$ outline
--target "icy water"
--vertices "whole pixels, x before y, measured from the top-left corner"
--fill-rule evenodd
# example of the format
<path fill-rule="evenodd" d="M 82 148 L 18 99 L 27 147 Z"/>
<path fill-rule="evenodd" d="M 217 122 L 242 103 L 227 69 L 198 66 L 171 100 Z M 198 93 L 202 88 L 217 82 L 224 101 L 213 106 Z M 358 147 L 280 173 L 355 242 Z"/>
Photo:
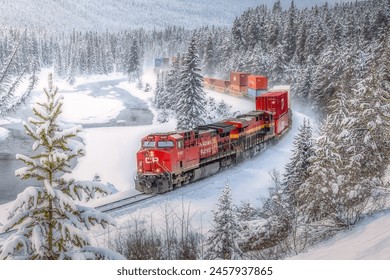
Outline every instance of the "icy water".
<path fill-rule="evenodd" d="M 18 193 L 22 192 L 27 186 L 37 184 L 32 180 L 21 180 L 15 176 L 15 170 L 26 165 L 22 162 L 16 159 L 16 154 L 32 155 L 32 142 L 25 133 L 24 129 L 20 123 L 16 123 L 1 126 L 9 130 L 9 136 L 4 140 L 0 142 L 0 204 L 6 203 L 15 199 Z M 112 96 L 115 92 L 115 98 L 121 101 L 125 107 L 116 118 L 110 120 L 105 123 L 92 124 L 83 124 L 83 128 L 96 127 L 123 126 L 131 126 L 151 124 L 153 120 L 153 116 L 145 102 L 133 96 L 126 91 L 116 86 L 121 82 L 125 81 L 125 79 L 115 79 L 117 80 L 100 81 L 83 84 L 77 87 L 74 92 L 89 91 L 89 95 L 95 97 Z M 31 104 L 26 104 L 10 117 L 26 121 L 31 114 Z"/>

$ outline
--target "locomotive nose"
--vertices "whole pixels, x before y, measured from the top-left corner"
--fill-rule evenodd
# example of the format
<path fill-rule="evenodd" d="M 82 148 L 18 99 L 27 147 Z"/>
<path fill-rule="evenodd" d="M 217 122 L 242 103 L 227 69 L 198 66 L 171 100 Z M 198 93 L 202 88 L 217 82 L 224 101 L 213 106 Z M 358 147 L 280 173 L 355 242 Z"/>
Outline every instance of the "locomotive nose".
<path fill-rule="evenodd" d="M 160 159 L 161 155 L 157 152 L 153 150 L 147 150 L 149 151 L 144 151 L 139 153 L 138 166 L 138 172 L 143 173 L 161 173 L 161 169 L 160 164 L 161 160 Z"/>

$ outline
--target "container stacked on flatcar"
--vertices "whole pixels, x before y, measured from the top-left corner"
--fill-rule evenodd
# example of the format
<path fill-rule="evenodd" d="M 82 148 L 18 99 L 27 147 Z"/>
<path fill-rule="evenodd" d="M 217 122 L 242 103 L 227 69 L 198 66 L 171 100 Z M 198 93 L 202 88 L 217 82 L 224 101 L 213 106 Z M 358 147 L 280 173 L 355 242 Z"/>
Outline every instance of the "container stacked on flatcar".
<path fill-rule="evenodd" d="M 230 85 L 230 81 L 226 80 L 217 79 L 213 79 L 213 89 L 216 91 L 223 93 L 227 93 L 227 89 Z"/>
<path fill-rule="evenodd" d="M 218 92 L 225 93 L 238 97 L 248 96 L 252 98 L 255 98 L 266 92 L 268 85 L 268 81 L 267 77 L 259 75 L 252 75 L 248 73 L 242 72 L 230 72 L 230 80 L 226 80 L 207 77 L 204 77 L 204 87 Z"/>
<path fill-rule="evenodd" d="M 248 78 L 248 88 L 247 95 L 253 98 L 255 98 L 265 93 L 268 88 L 268 81 L 267 77 L 258 75 L 249 75 Z"/>
<path fill-rule="evenodd" d="M 230 75 L 230 80 L 231 84 L 229 88 L 231 94 L 233 95 L 242 96 L 242 95 L 247 93 L 248 87 L 248 79 L 249 73 L 239 72 L 231 72 Z"/>
<path fill-rule="evenodd" d="M 290 88 L 287 85 L 282 87 L 275 87 L 270 90 L 271 91 L 256 97 L 256 110 L 263 110 L 275 113 L 274 114 L 275 126 L 275 132 L 277 136 L 282 135 L 289 127 L 291 123 L 291 115 L 289 95 Z"/>

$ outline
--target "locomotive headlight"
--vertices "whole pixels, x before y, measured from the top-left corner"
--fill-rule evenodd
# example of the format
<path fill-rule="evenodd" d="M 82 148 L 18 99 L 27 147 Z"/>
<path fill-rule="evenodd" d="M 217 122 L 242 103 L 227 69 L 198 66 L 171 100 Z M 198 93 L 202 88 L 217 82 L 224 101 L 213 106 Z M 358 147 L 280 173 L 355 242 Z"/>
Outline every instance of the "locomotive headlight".
<path fill-rule="evenodd" d="M 150 157 L 154 157 L 154 151 L 150 151 Z"/>
<path fill-rule="evenodd" d="M 161 171 L 161 169 L 160 168 L 156 168 L 156 173 L 160 173 Z"/>

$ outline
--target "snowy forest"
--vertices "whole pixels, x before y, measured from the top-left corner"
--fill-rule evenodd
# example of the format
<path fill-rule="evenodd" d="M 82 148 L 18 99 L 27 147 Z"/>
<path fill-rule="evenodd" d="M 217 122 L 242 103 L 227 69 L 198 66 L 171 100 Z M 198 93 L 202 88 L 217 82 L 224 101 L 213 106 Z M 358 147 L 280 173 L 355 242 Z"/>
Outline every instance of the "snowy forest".
<path fill-rule="evenodd" d="M 0 117 L 6 116 L 26 100 L 33 89 L 40 69 L 53 67 L 55 76 L 65 79 L 71 84 L 80 76 L 94 74 L 126 73 L 130 81 L 137 81 L 142 86 L 142 74 L 144 67 L 152 66 L 155 57 L 176 57 L 177 61 L 167 75 L 158 77 L 154 105 L 159 113 L 158 118 L 162 123 L 175 116 L 182 125 L 178 127 L 185 129 L 217 119 L 206 112 L 216 111 L 221 119 L 234 115 L 225 103 L 217 104 L 201 94 L 191 102 L 180 97 L 184 90 L 181 75 L 190 73 L 189 65 L 195 61 L 189 59 L 191 52 L 196 59 L 195 87 L 201 87 L 202 75 L 228 79 L 230 71 L 241 71 L 268 76 L 270 85 L 290 84 L 294 107 L 316 112 L 316 125 L 307 120 L 300 126 L 299 133 L 294 136 L 293 155 L 282 173 L 274 172 L 268 195 L 259 207 L 249 204 L 233 205 L 229 184 L 225 185 L 214 213 L 213 227 L 207 234 L 191 231 L 189 217 L 175 222 L 182 227 L 177 231 L 168 225 L 170 235 L 164 236 L 157 232 L 153 225 L 139 226 L 117 236 L 109 248 L 129 259 L 282 259 L 305 251 L 312 246 L 344 229 L 350 228 L 366 217 L 389 207 L 390 184 L 383 181 L 390 155 L 390 0 L 368 0 L 298 9 L 292 0 L 289 9 L 283 9 L 279 0 L 271 7 L 263 5 L 249 9 L 235 19 L 230 28 L 207 26 L 191 30 L 177 26 L 156 30 L 141 29 L 118 31 L 92 32 L 74 30 L 68 34 L 45 30 L 0 28 Z M 52 254 L 27 246 L 28 258 L 71 258 L 72 246 L 86 248 L 83 252 L 92 258 L 104 254 L 91 248 L 83 234 L 80 242 L 75 230 L 62 230 L 60 223 L 58 231 L 70 245 L 56 244 L 61 254 Z M 73 194 L 71 184 L 60 181 L 65 194 L 55 193 L 60 197 L 61 209 L 84 212 L 83 217 L 77 224 L 84 222 L 88 215 L 92 215 L 95 223 L 106 224 L 112 223 L 87 209 L 78 210 L 65 196 L 77 197 L 78 189 Z M 36 236 L 38 229 L 30 224 L 25 228 L 25 236 Z M 25 237 L 14 240 L 7 244 L 15 249 L 21 244 L 27 244 Z M 30 131 L 37 142 L 46 128 L 38 128 L 37 132 Z M 59 132 L 63 138 L 76 136 L 76 132 L 68 130 L 69 135 Z M 24 219 L 17 214 L 11 228 Z M 95 189 L 104 188 L 95 184 L 87 192 L 92 195 Z M 8 248 L 0 256 L 6 259 L 12 250 Z M 35 199 L 42 198 L 38 192 L 46 193 L 43 189 L 36 189 Z M 40 115 L 47 118 L 56 109 L 49 106 L 52 110 Z M 197 106 L 189 115 L 188 102 Z M 29 80 L 27 88 L 19 88 L 23 80 Z M 54 95 L 48 94 L 48 102 L 57 102 Z M 30 206 L 39 202 L 19 201 Z M 108 259 L 120 256 L 109 252 Z M 35 165 L 31 159 L 22 157 L 28 163 Z M 193 122 L 182 119 L 190 116 Z M 49 85 L 50 92 L 56 91 Z"/>

